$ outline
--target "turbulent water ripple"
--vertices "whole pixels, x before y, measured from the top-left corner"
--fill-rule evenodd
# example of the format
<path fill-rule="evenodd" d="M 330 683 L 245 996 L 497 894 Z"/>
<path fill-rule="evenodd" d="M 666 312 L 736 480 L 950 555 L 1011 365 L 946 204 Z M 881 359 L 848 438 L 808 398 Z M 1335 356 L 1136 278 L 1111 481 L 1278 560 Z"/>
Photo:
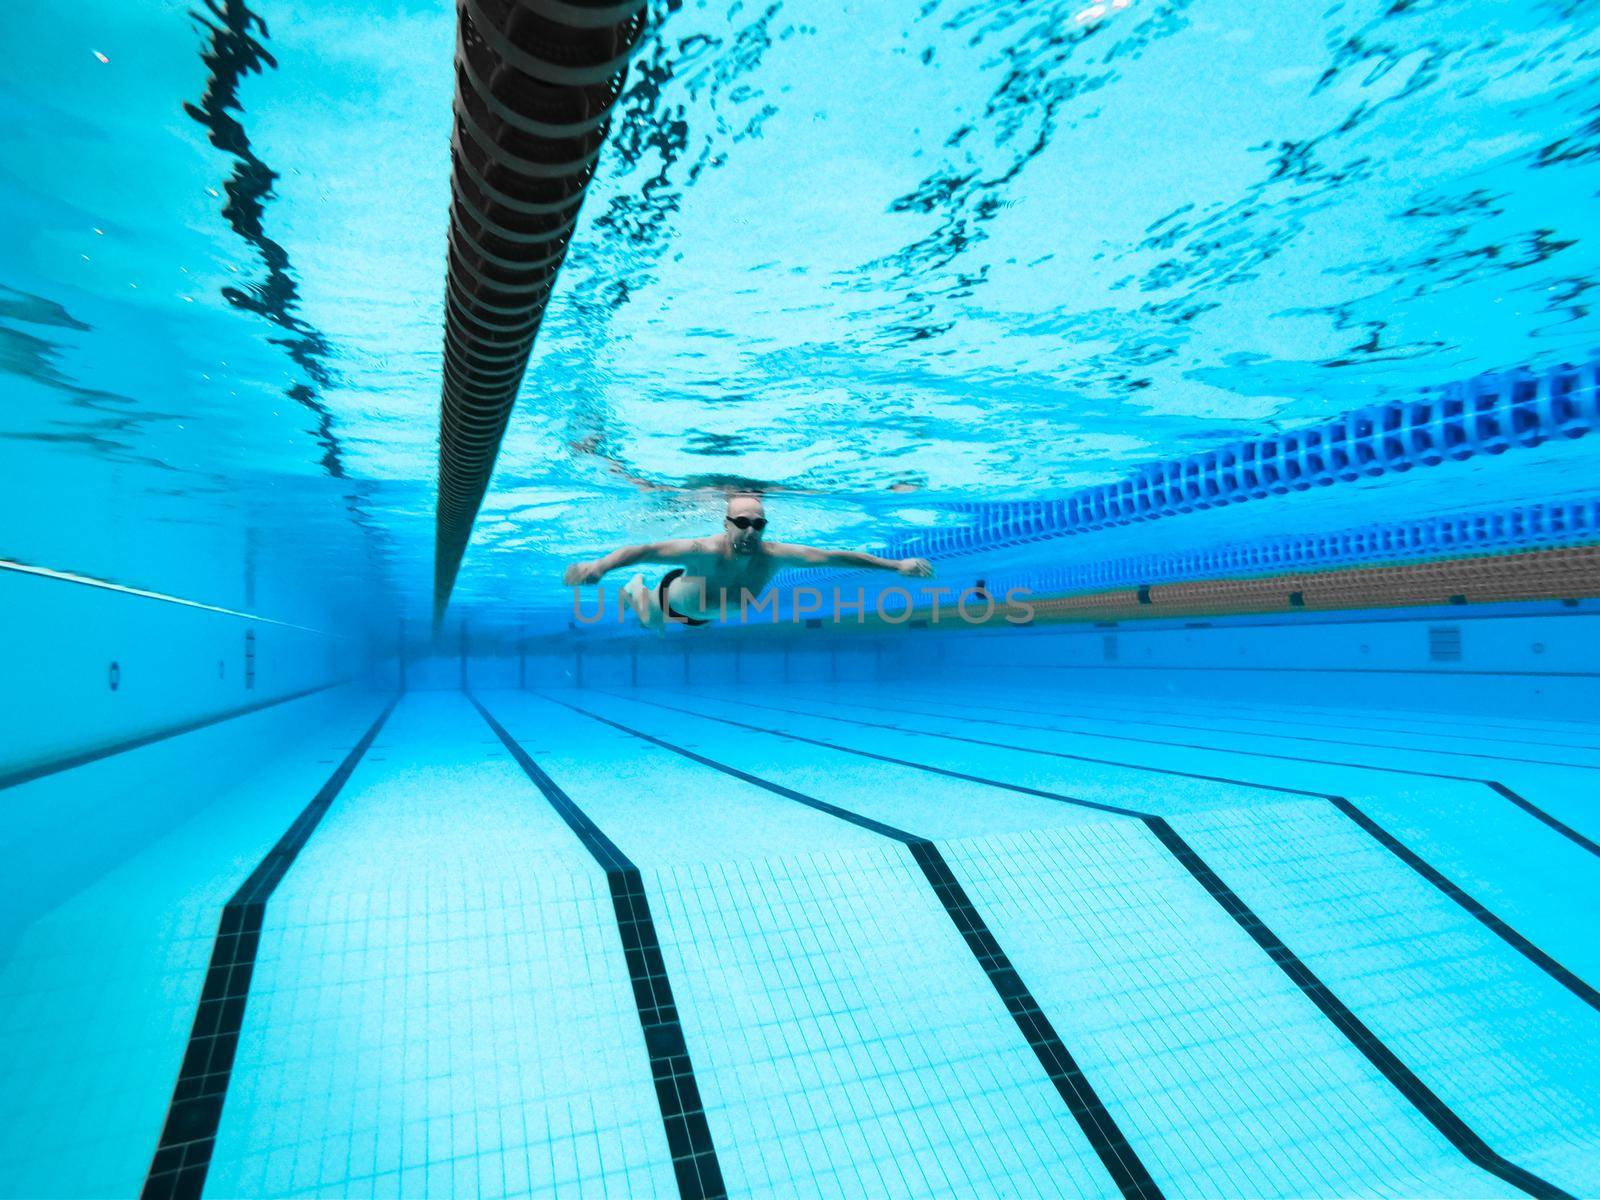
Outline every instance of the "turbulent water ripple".
<path fill-rule="evenodd" d="M 146 426 L 169 419 L 173 414 L 155 411 L 118 392 L 85 386 L 59 366 L 67 348 L 59 341 L 0 323 L 0 372 L 23 378 L 64 398 L 71 407 L 94 415 L 87 419 L 79 418 L 57 430 L 37 428 L 0 432 L 6 440 L 81 446 L 111 460 L 169 471 L 174 469 L 166 462 L 133 450 L 137 433 Z M 73 317 L 66 308 L 54 300 L 0 285 L 0 321 L 82 333 L 92 332 L 91 326 Z"/>
<path fill-rule="evenodd" d="M 725 37 L 701 32 L 675 38 L 671 18 L 683 9 L 682 0 L 654 0 L 645 38 L 631 65 L 628 85 L 618 102 L 597 192 L 606 198 L 604 211 L 593 220 L 594 236 L 574 245 L 564 269 L 565 302 L 546 323 L 550 340 L 568 338 L 540 369 L 566 376 L 570 406 L 564 440 L 572 452 L 603 464 L 608 473 L 647 493 L 724 487 L 765 488 L 774 482 L 738 476 L 704 475 L 671 484 L 653 480 L 630 464 L 614 438 L 615 417 L 606 398 L 608 380 L 600 366 L 616 315 L 655 282 L 657 264 L 672 242 L 673 222 L 687 191 L 707 172 L 727 165 L 732 146 L 760 135 L 762 124 L 778 110 L 747 79 L 758 72 L 772 44 L 803 33 L 802 27 L 781 22 L 783 0 L 773 0 Z M 736 454 L 732 438 L 688 432 L 690 454 Z M 697 127 L 690 125 L 691 106 L 710 115 Z"/>
<path fill-rule="evenodd" d="M 1479 372 L 1572 359 L 1594 347 L 1600 241 L 1591 236 L 1600 184 L 1600 7 L 1582 0 L 921 0 L 901 5 L 798 0 L 650 0 L 650 14 L 530 366 L 474 549 L 468 598 L 523 596 L 543 553 L 592 555 L 615 543 L 702 527 L 721 488 L 774 491 L 781 528 L 843 544 L 872 542 L 889 522 L 944 522 L 973 498 L 1038 498 L 1116 479 L 1137 465 L 1298 426 Z M 179 462 L 350 478 L 301 494 L 348 534 L 337 493 L 382 550 L 392 580 L 426 579 L 434 462 L 440 229 L 446 219 L 452 6 L 408 0 L 332 0 L 267 38 L 261 0 L 191 0 L 96 25 L 110 63 L 90 58 L 62 88 L 55 67 L 23 71 L 19 88 L 37 131 L 3 163 L 24 256 L 9 283 L 61 301 L 97 326 L 91 337 L 0 291 L 0 353 L 85 425 L 18 421 L 25 435 L 97 439 Z M 176 64 L 202 54 L 210 82 L 176 123 L 169 84 L 132 72 L 144 37 Z M 192 417 L 137 436 L 112 426 L 169 377 Z M 236 262 L 222 315 L 194 307 L 192 265 Z M 95 183 L 38 155 L 71 128 L 77 159 L 107 163 Z M 186 209 L 219 172 L 224 222 Z M 294 146 L 294 189 L 268 166 L 273 145 Z M 170 375 L 138 353 L 148 343 L 175 360 Z M 261 417 L 259 430 L 192 414 Z M 64 29 L 50 59 L 80 52 Z M 141 155 L 152 170 L 121 187 Z"/>
<path fill-rule="evenodd" d="M 227 198 L 222 214 L 234 232 L 256 251 L 267 272 L 264 278 L 243 288 L 225 287 L 220 291 L 231 306 L 267 319 L 290 336 L 269 340 L 282 347 L 310 381 L 293 384 L 285 394 L 316 417 L 316 437 L 323 449 L 322 467 L 334 478 L 345 474 L 330 412 L 317 393 L 334 382 L 329 360 L 334 352 L 323 334 L 297 314 L 300 289 L 287 250 L 265 232 L 265 213 L 279 175 L 257 156 L 242 122 L 232 114 L 243 111 L 238 89 L 247 76 L 278 67 L 275 59 L 262 43 L 269 35 L 266 22 L 241 0 L 202 0 L 209 14 L 191 11 L 191 18 L 210 35 L 202 58 L 210 73 L 201 102 L 184 104 L 185 113 L 208 129 L 210 144 L 232 156 L 236 165 L 224 186 Z"/>
<path fill-rule="evenodd" d="M 1185 27 L 1184 14 L 1193 0 L 1167 0 L 1143 14 L 1120 14 L 1136 22 L 1119 37 L 1112 36 L 1123 21 L 1083 24 L 1072 18 L 1083 7 L 1079 0 L 1057 0 L 1053 3 L 968 4 L 938 23 L 942 32 L 978 27 L 967 35 L 970 46 L 983 46 L 993 38 L 1001 42 L 993 57 L 1005 69 L 977 121 L 963 122 L 941 139 L 945 149 L 962 151 L 960 159 L 948 158 L 913 191 L 890 201 L 889 211 L 938 215 L 939 227 L 890 255 L 865 263 L 851 282 L 860 291 L 877 291 L 885 287 L 905 293 L 912 308 L 927 294 L 964 299 L 987 279 L 987 268 L 963 273 L 930 288 L 927 277 L 948 268 L 986 238 L 986 227 L 1006 209 L 1007 192 L 1051 145 L 1070 107 L 1116 81 L 1119 64 Z M 937 336 L 953 325 L 925 326 L 914 320 L 901 320 L 889 328 L 887 341 L 918 341 Z M 1106 51 L 1085 70 L 1070 70 L 1083 49 L 1103 45 Z M 930 44 L 920 56 L 924 65 L 934 65 L 937 50 Z M 924 21 L 938 14 L 940 5 L 930 4 L 923 9 Z M 1077 113 L 1073 121 L 1093 118 L 1092 109 Z"/>

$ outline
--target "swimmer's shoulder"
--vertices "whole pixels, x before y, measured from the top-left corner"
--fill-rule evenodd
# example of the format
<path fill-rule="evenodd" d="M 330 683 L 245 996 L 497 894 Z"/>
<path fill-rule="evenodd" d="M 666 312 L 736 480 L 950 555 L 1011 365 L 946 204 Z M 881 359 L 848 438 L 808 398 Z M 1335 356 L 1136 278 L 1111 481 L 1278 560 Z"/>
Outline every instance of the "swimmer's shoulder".
<path fill-rule="evenodd" d="M 719 560 L 726 556 L 719 534 L 700 537 L 682 539 L 673 546 L 678 552 L 678 558 L 685 563 L 698 562 L 715 559 Z"/>

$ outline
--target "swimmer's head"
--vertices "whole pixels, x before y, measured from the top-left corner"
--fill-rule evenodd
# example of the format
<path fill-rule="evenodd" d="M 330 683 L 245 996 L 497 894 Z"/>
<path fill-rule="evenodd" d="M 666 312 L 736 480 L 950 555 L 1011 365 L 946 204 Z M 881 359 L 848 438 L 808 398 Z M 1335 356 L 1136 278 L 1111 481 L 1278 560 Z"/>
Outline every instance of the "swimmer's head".
<path fill-rule="evenodd" d="M 732 548 L 736 554 L 749 554 L 754 552 L 761 543 L 766 522 L 763 505 L 759 496 L 746 493 L 732 495 L 728 501 L 725 519 L 725 530 L 730 537 Z"/>

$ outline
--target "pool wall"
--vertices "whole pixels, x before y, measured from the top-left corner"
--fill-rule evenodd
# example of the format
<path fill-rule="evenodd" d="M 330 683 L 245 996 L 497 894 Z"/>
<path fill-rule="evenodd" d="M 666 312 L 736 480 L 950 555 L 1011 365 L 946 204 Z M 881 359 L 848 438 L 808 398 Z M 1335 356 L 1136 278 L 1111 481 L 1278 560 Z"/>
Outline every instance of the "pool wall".
<path fill-rule="evenodd" d="M 1022 628 L 945 626 L 878 633 L 839 629 L 670 630 L 663 636 L 618 632 L 473 646 L 448 638 L 442 651 L 409 657 L 403 670 L 407 689 L 473 688 L 762 686 L 783 683 L 924 681 L 989 689 L 1050 683 L 1153 696 L 1176 694 L 1505 713 L 1558 720 L 1584 717 L 1593 710 L 1600 673 L 1600 600 L 1578 600 L 1520 604 L 1226 617 L 1197 621 L 1149 621 Z M 376 668 L 376 678 L 399 682 L 399 666 L 391 657 Z"/>
<path fill-rule="evenodd" d="M 0 626 L 0 707 L 6 736 L 0 740 L 0 778 L 56 762 L 64 756 L 94 752 L 127 741 L 327 686 L 367 667 L 365 643 L 312 628 L 56 578 L 0 569 L 0 608 L 8 617 Z"/>

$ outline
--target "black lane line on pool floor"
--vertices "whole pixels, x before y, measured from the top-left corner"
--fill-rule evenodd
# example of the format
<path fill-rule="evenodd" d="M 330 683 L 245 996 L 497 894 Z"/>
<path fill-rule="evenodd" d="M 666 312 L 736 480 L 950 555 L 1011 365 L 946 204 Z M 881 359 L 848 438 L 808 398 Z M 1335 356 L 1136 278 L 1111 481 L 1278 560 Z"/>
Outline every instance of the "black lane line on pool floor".
<path fill-rule="evenodd" d="M 689 712 L 689 716 L 973 783 L 1134 818 L 1143 823 L 1188 872 L 1365 1058 L 1469 1161 L 1529 1195 L 1544 1200 L 1575 1200 L 1570 1194 L 1499 1155 L 1384 1044 L 1248 906 L 1171 826 L 1159 816 L 866 751 L 719 717 Z M 751 779 L 772 790 L 781 786 Z M 590 712 L 594 719 L 616 724 Z M 699 757 L 686 750 L 677 751 L 690 757 Z"/>
<path fill-rule="evenodd" d="M 962 936 L 1125 1200 L 1160 1200 L 1164 1195 L 1110 1114 L 931 840 L 766 780 L 554 697 L 541 694 L 542 698 L 629 735 L 784 798 L 822 812 L 906 846 L 949 917 Z"/>
<path fill-rule="evenodd" d="M 1012 751 L 1323 800 L 1343 814 L 1409 868 L 1476 919 L 1503 942 L 1590 1007 L 1600 1011 L 1600 992 L 1519 932 L 1421 857 L 1350 800 L 1339 795 L 1214 775 L 1137 764 L 867 720 L 759 704 L 740 699 L 742 705 L 809 718 Z M 709 715 L 653 700 L 659 707 L 693 716 Z M 1012 725 L 1037 732 L 1049 732 L 1039 727 Z M 939 713 L 919 713 L 940 720 Z M 1113 809 L 1135 817 L 1143 814 Z M 877 711 L 866 705 L 851 706 Z"/>
<path fill-rule="evenodd" d="M 1600 856 L 1600 845 L 1580 832 L 1564 823 L 1502 783 L 1490 780 L 1480 780 L 1488 787 L 1519 808 L 1594 855 Z"/>
<path fill-rule="evenodd" d="M 12 787 L 200 730 L 313 695 L 340 686 L 349 680 L 339 680 L 241 706 L 219 713 L 120 741 L 92 750 L 75 753 L 32 766 L 0 774 L 0 791 Z"/>
<path fill-rule="evenodd" d="M 378 735 L 399 700 L 394 698 L 224 907 L 185 1054 L 160 1138 L 141 1194 L 144 1200 L 172 1200 L 202 1196 L 240 1036 L 268 900 Z"/>
<path fill-rule="evenodd" d="M 1358 763 L 1302 757 L 1257 750 L 1236 749 L 1080 729 L 1002 721 L 962 713 L 962 719 L 1043 733 L 1059 733 L 1073 736 L 1210 752 L 1395 775 L 1478 784 L 1489 788 L 1562 836 L 1594 855 L 1600 856 L 1600 845 L 1500 782 L 1484 778 Z M 795 714 L 835 719 L 824 714 L 759 705 L 754 706 Z M 938 717 L 942 714 L 915 710 L 904 710 L 919 715 Z M 908 730 L 917 734 L 925 731 Z"/>
<path fill-rule="evenodd" d="M 466 695 L 515 760 L 603 870 L 607 878 L 679 1191 L 685 1200 L 718 1200 L 728 1195 L 683 1032 L 639 869 L 544 771 L 471 692 Z"/>

